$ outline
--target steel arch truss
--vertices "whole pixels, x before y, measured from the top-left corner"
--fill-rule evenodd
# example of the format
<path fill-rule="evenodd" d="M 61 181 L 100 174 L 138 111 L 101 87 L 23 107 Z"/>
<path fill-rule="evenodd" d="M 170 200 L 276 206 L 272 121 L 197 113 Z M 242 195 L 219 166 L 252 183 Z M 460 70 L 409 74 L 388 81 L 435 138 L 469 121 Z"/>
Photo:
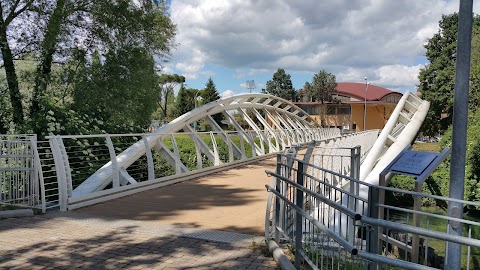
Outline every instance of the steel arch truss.
<path fill-rule="evenodd" d="M 337 129 L 328 129 L 319 127 L 313 119 L 301 109 L 290 102 L 280 98 L 264 94 L 243 94 L 220 99 L 197 108 L 179 117 L 149 134 L 144 134 L 143 138 L 117 155 L 108 134 L 106 138 L 106 143 L 109 147 L 111 161 L 107 163 L 75 188 L 68 191 L 69 203 L 90 198 L 93 193 L 106 193 L 105 187 L 115 190 L 126 186 L 130 187 L 141 184 L 126 171 L 138 159 L 146 157 L 148 165 L 148 182 L 160 180 L 155 178 L 154 165 L 152 159 L 152 151 L 159 155 L 174 168 L 176 175 L 185 173 L 189 174 L 191 170 L 182 161 L 174 134 L 182 132 L 184 136 L 188 135 L 194 143 L 197 157 L 197 164 L 195 171 L 205 169 L 201 161 L 206 159 L 215 166 L 220 166 L 259 157 L 266 154 L 279 152 L 290 146 L 332 138 L 339 137 L 341 132 Z M 74 137 L 60 137 L 56 136 L 50 140 L 60 149 L 57 156 L 64 156 L 68 165 L 68 153 L 62 153 L 62 140 Z M 211 130 L 205 135 L 200 135 L 192 126 L 200 121 Z M 228 157 L 220 158 L 219 154 L 218 143 L 225 145 L 228 150 Z M 65 172 L 67 185 L 66 190 L 71 184 L 69 174 Z M 216 115 L 222 115 L 224 120 L 219 123 Z M 251 153 L 247 157 L 246 148 L 251 149 Z M 166 139 L 170 144 L 170 148 L 166 144 Z M 237 143 L 232 142 L 234 136 Z"/>

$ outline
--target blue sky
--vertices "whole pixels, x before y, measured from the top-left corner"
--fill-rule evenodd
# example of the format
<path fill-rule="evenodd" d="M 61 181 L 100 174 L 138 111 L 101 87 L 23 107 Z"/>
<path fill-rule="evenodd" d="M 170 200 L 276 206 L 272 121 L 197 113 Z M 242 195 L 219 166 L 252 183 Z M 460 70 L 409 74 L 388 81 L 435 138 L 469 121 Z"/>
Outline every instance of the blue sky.
<path fill-rule="evenodd" d="M 178 33 L 175 41 L 177 45 L 164 69 L 164 73 L 175 73 L 185 75 L 188 87 L 203 89 L 209 77 L 213 79 L 220 94 L 227 95 L 248 92 L 244 85 L 247 80 L 254 80 L 256 84 L 256 93 L 260 91 L 278 68 L 283 68 L 290 74 L 295 88 L 300 90 L 306 81 L 311 81 L 314 74 L 323 69 L 336 75 L 337 81 L 364 82 L 364 76 L 373 84 L 402 92 L 409 90 L 415 92 L 418 81 L 418 72 L 427 62 L 423 45 L 438 29 L 438 22 L 443 14 L 449 14 L 458 10 L 459 1 L 425 0 L 421 1 L 405 0 L 401 1 L 377 0 L 331 0 L 327 1 L 309 0 L 298 1 L 280 0 L 224 0 L 171 0 L 170 5 L 171 18 L 178 28 Z M 478 13 L 480 4 L 475 0 L 473 12 Z"/>

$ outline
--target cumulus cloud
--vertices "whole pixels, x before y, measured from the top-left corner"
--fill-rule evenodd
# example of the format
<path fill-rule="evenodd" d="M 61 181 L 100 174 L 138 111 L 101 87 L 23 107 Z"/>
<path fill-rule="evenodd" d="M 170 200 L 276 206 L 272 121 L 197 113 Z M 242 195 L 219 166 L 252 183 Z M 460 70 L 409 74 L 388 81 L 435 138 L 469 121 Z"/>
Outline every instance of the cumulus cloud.
<path fill-rule="evenodd" d="M 425 65 L 406 66 L 402 65 L 386 65 L 388 66 L 383 66 L 376 70 L 375 71 L 377 80 L 371 82 L 375 84 L 389 86 L 393 88 L 398 87 L 404 87 L 412 85 L 416 85 L 420 82 L 418 80 L 418 76 L 420 69 Z"/>
<path fill-rule="evenodd" d="M 326 1 L 308 0 L 300 1 L 278 0 L 233 0 L 229 1 L 207 0 L 174 0 L 171 5 L 171 15 L 178 28 L 177 41 L 179 45 L 172 58 L 176 63 L 175 67 L 188 78 L 195 78 L 207 71 L 207 64 L 235 70 L 237 78 L 247 79 L 257 72 L 274 72 L 279 66 L 292 71 L 317 72 L 321 69 L 325 69 L 341 78 L 358 80 L 367 74 L 375 78 L 378 83 L 393 79 L 392 86 L 400 85 L 399 80 L 404 79 L 410 83 L 415 81 L 410 77 L 419 71 L 418 63 L 412 60 L 424 55 L 423 43 L 438 30 L 438 22 L 443 14 L 448 14 L 458 10 L 458 1 L 433 0 L 417 1 L 402 0 L 396 1 L 350 0 Z M 473 10 L 478 13 L 480 5 L 476 3 Z M 407 72 L 396 76 L 394 72 Z"/>
<path fill-rule="evenodd" d="M 227 91 L 222 92 L 221 97 L 223 98 L 227 98 L 233 96 L 235 94 L 234 91 L 230 90 L 225 90 Z"/>

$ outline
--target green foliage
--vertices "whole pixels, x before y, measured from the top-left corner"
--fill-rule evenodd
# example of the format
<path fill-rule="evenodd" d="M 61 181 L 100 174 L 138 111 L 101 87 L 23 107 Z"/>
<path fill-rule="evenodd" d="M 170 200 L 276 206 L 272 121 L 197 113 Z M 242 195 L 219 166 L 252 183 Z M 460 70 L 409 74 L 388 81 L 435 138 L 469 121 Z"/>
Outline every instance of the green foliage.
<path fill-rule="evenodd" d="M 174 89 L 178 84 L 182 84 L 185 82 L 185 78 L 183 76 L 176 74 L 163 74 L 158 77 L 158 82 L 160 86 L 159 97 L 159 102 L 158 104 L 162 111 L 162 116 L 161 120 L 165 121 L 171 118 L 168 112 L 169 105 L 174 102 Z M 176 115 L 175 109 L 172 114 Z"/>
<path fill-rule="evenodd" d="M 332 101 L 332 93 L 336 91 L 337 84 L 335 75 L 331 74 L 324 70 L 322 70 L 313 76 L 312 83 L 306 83 L 304 91 L 311 101 L 317 101 L 323 103 Z"/>
<path fill-rule="evenodd" d="M 202 103 L 205 104 L 209 103 L 216 100 L 220 99 L 220 96 L 212 79 L 213 78 L 209 78 L 208 82 L 207 82 L 204 90 L 203 90 L 201 94 L 203 99 Z M 224 119 L 222 114 L 216 114 L 211 117 L 216 121 L 214 122 L 218 123 L 220 125 L 222 120 Z"/>
<path fill-rule="evenodd" d="M 219 99 L 221 97 L 220 96 L 213 81 L 211 77 L 210 77 L 207 82 L 205 88 L 202 92 L 201 95 L 203 99 L 202 103 L 203 102 L 205 104 Z"/>
<path fill-rule="evenodd" d="M 145 126 L 149 124 L 151 114 L 155 111 L 157 104 L 156 98 L 158 90 L 157 77 L 153 68 L 153 57 L 143 50 L 136 48 L 123 48 L 118 51 L 110 51 L 106 56 L 105 63 L 102 65 L 98 55 L 94 55 L 91 65 L 88 65 L 83 68 L 83 73 L 76 80 L 74 92 L 74 101 L 73 108 L 81 113 L 90 115 L 98 109 L 102 109 L 106 120 L 118 125 L 125 124 L 135 126 Z"/>
<path fill-rule="evenodd" d="M 175 100 L 175 106 L 174 117 L 178 117 L 194 109 L 194 105 L 193 96 L 189 93 L 190 91 L 186 89 L 184 84 L 182 84 Z"/>
<path fill-rule="evenodd" d="M 425 46 L 426 50 L 426 56 L 430 63 L 420 70 L 418 90 L 422 95 L 423 100 L 427 100 L 431 103 L 427 118 L 422 126 L 422 131 L 427 135 L 434 136 L 445 131 L 452 122 L 453 112 L 453 103 L 455 76 L 456 48 L 457 44 L 457 37 L 458 13 L 447 15 L 443 15 L 439 25 L 439 31 L 428 42 Z M 470 99 L 469 108 L 474 110 L 478 109 L 480 92 L 478 83 L 480 76 L 479 66 L 480 56 L 478 51 L 480 50 L 480 16 L 474 16 L 472 44 L 471 79 Z"/>
<path fill-rule="evenodd" d="M 83 114 L 112 124 L 104 127 L 132 127 L 138 125 L 144 126 L 150 122 L 150 117 L 156 106 L 156 97 L 159 91 L 152 54 L 161 58 L 168 57 L 177 28 L 168 17 L 166 1 L 140 1 L 120 0 L 116 1 L 60 0 L 54 1 L 6 0 L 0 6 L 0 47 L 4 63 L 0 75 L 6 74 L 2 81 L 7 87 L 10 98 L 5 99 L 4 92 L 0 93 L 0 117 L 2 115 L 0 131 L 11 130 L 12 126 L 17 128 L 13 132 L 29 130 L 39 134 L 46 134 L 51 131 L 42 118 L 47 111 L 66 110 L 59 119 L 71 119 Z M 18 72 L 18 61 L 13 61 L 13 55 L 17 58 L 34 56 L 35 67 L 26 80 L 32 83 L 33 88 L 22 86 L 22 78 Z M 8 26 L 21 16 L 28 16 L 38 21 L 32 30 L 17 22 L 15 29 Z M 24 51 L 11 51 L 11 44 L 25 44 Z M 103 115 L 95 116 L 100 110 Z M 23 119 L 28 119 L 27 123 L 23 124 Z M 170 93 L 165 100 L 174 95 Z M 78 36 L 85 37 L 79 40 Z"/>
<path fill-rule="evenodd" d="M 36 130 L 40 140 L 43 139 L 46 135 L 53 134 L 63 135 L 72 134 L 90 134 L 113 133 L 127 133 L 142 132 L 141 127 L 130 125 L 126 123 L 115 123 L 102 118 L 107 115 L 101 108 L 97 109 L 89 114 L 82 114 L 75 111 L 64 106 L 55 98 L 46 96 L 40 102 L 41 108 L 37 117 L 32 118 L 22 126 L 18 126 L 18 132 L 23 133 L 32 133 Z M 30 127 L 35 126 L 35 130 Z"/>
<path fill-rule="evenodd" d="M 262 92 L 270 94 L 284 99 L 289 100 L 295 101 L 295 91 L 293 87 L 291 79 L 291 75 L 286 73 L 284 69 L 278 68 L 274 74 L 272 80 L 267 81 L 266 85 L 266 89 L 262 89 Z"/>
<path fill-rule="evenodd" d="M 480 113 L 478 112 L 469 116 L 469 126 L 467 134 L 467 143 L 465 177 L 465 190 L 464 199 L 471 201 L 480 201 Z M 432 174 L 425 182 L 423 191 L 427 193 L 447 197 L 449 196 L 450 178 L 450 166 L 451 158 L 449 156 Z M 403 189 L 412 190 L 412 185 L 413 181 L 407 177 L 401 176 L 395 176 L 391 182 L 391 186 Z M 450 127 L 444 134 L 440 143 L 440 148 L 451 147 L 452 131 Z M 407 196 L 399 197 L 393 194 L 392 199 L 398 199 L 407 206 L 414 202 Z M 434 204 L 445 208 L 446 204 L 438 202 L 426 200 L 422 202 L 426 206 Z M 470 210 L 480 210 L 480 209 L 474 209 L 470 207 Z"/>

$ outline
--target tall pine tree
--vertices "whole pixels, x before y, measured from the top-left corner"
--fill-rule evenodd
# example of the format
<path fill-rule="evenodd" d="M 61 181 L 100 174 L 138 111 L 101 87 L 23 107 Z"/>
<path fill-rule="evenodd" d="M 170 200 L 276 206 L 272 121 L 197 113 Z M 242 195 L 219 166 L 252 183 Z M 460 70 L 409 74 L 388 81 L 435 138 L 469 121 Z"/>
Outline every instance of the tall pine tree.
<path fill-rule="evenodd" d="M 202 102 L 204 104 L 220 99 L 220 96 L 213 81 L 211 77 L 210 77 L 208 81 L 204 90 L 202 91 L 201 95 L 203 99 Z M 217 114 L 212 116 L 215 121 L 220 125 L 222 120 L 223 120 L 223 115 L 221 114 Z"/>
<path fill-rule="evenodd" d="M 183 82 L 176 97 L 175 102 L 175 106 L 174 117 L 178 117 L 194 109 L 194 106 L 192 96 L 186 88 Z"/>
<path fill-rule="evenodd" d="M 278 68 L 274 74 L 272 80 L 267 81 L 266 85 L 266 89 L 262 89 L 262 92 L 276 96 L 284 99 L 289 100 L 295 101 L 295 91 L 293 87 L 290 74 L 287 74 L 284 69 Z"/>

